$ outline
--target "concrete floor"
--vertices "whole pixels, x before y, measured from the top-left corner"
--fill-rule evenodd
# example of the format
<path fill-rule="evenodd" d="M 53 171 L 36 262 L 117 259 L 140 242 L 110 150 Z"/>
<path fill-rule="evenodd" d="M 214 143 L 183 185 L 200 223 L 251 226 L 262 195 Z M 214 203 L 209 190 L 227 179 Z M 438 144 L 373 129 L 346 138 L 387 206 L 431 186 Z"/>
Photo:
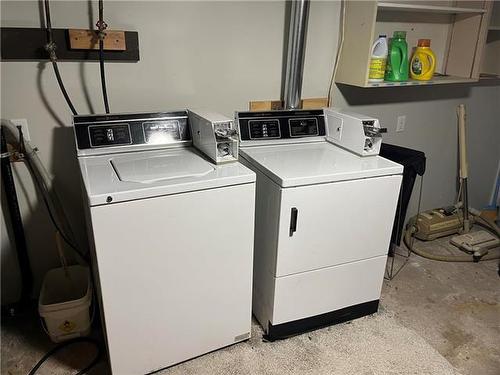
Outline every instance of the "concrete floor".
<path fill-rule="evenodd" d="M 216 374 L 452 374 L 488 375 L 500 374 L 500 279 L 497 272 L 498 261 L 483 262 L 478 264 L 464 264 L 435 262 L 413 255 L 393 281 L 384 281 L 381 308 L 377 314 L 350 322 L 326 328 L 274 343 L 262 342 L 262 330 L 254 322 L 252 338 L 246 342 L 214 352 L 160 372 L 165 375 Z M 2 321 L 1 373 L 14 375 L 27 373 L 43 353 L 53 346 L 41 329 L 35 314 Z M 62 352 L 43 366 L 39 374 L 65 374 L 73 372 L 92 357 L 94 349 L 84 343 Z M 106 362 L 102 361 L 90 374 L 109 374 Z M 435 252 L 450 252 L 444 242 L 432 244 Z M 402 258 L 396 257 L 396 269 L 401 263 Z"/>
<path fill-rule="evenodd" d="M 382 303 L 387 310 L 394 312 L 397 321 L 406 327 L 415 331 L 430 344 L 456 368 L 463 374 L 500 375 L 500 278 L 498 272 L 499 260 L 476 263 L 455 263 L 437 262 L 413 255 L 399 274 L 392 281 L 384 283 L 382 294 Z M 446 238 L 431 242 L 420 242 L 415 245 L 437 254 L 458 255 L 464 254 L 453 249 Z M 498 254 L 500 250 L 496 249 L 490 252 Z"/>

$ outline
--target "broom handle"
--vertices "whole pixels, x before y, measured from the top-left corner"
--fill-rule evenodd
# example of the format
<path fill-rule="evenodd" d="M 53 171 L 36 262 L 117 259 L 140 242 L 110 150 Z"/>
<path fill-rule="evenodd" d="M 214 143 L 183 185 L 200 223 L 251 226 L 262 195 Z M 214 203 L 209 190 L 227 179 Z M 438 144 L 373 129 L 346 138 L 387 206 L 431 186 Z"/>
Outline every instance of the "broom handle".
<path fill-rule="evenodd" d="M 458 116 L 459 148 L 459 153 L 460 169 L 459 174 L 462 187 L 462 194 L 463 216 L 463 233 L 468 233 L 470 230 L 471 224 L 469 220 L 468 203 L 468 188 L 467 184 L 468 174 L 467 153 L 466 144 L 466 123 L 465 104 L 459 104 L 457 112 Z"/>

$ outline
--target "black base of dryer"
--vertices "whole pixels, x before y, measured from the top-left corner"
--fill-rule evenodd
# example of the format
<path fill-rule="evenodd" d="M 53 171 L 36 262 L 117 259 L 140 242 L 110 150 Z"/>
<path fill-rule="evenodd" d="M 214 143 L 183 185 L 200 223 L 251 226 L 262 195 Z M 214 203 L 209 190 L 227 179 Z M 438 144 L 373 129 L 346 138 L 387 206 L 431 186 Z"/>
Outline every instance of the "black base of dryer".
<path fill-rule="evenodd" d="M 290 337 L 296 335 L 332 325 L 341 323 L 372 314 L 378 311 L 379 300 L 374 300 L 322 314 L 276 325 L 272 325 L 269 321 L 268 326 L 268 331 L 264 338 L 269 341 L 273 341 Z"/>

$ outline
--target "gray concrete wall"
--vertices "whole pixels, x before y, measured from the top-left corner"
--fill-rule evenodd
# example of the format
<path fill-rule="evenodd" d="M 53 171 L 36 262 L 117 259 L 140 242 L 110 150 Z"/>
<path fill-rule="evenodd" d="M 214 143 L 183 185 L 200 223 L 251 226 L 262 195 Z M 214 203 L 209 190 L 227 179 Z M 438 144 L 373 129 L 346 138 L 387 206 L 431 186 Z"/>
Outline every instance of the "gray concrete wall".
<path fill-rule="evenodd" d="M 194 107 L 206 107 L 230 115 L 236 110 L 246 109 L 250 100 L 278 99 L 280 94 L 284 14 L 284 1 L 213 2 L 127 1 L 105 1 L 105 18 L 111 29 L 135 30 L 139 31 L 141 60 L 137 63 L 108 63 L 106 67 L 111 110 L 115 112 Z M 422 150 L 428 155 L 428 170 L 425 179 L 423 209 L 448 204 L 454 200 L 456 168 L 456 125 L 455 108 L 460 103 L 467 103 L 470 121 L 471 197 L 473 205 L 482 206 L 487 203 L 500 153 L 500 134 L 497 120 L 500 116 L 499 87 L 453 86 L 445 87 L 369 89 L 333 88 L 333 104 L 376 116 L 389 128 L 386 141 Z M 82 213 L 78 171 L 75 159 L 72 129 L 68 127 L 71 117 L 57 86 L 50 64 L 35 62 L 1 62 L 1 118 L 28 118 L 32 141 L 40 150 L 40 156 L 54 178 L 54 184 L 65 206 L 81 247 L 87 247 Z M 326 97 L 338 39 L 339 3 L 314 1 L 311 6 L 304 76 L 303 97 Z M 43 272 L 58 264 L 52 228 L 24 168 L 20 165 L 16 170 L 29 247 L 38 289 Z M 62 62 L 60 67 L 65 83 L 78 111 L 82 113 L 103 112 L 98 63 Z M 97 21 L 97 1 L 52 1 L 52 22 L 54 27 L 88 28 Z M 1 23 L 3 27 L 40 27 L 39 1 L 1 1 Z M 407 129 L 401 133 L 394 133 L 397 115 L 407 115 Z M 6 270 L 2 261 L 2 280 L 16 271 L 11 267 Z M 9 251 L 2 240 L 2 260 Z"/>

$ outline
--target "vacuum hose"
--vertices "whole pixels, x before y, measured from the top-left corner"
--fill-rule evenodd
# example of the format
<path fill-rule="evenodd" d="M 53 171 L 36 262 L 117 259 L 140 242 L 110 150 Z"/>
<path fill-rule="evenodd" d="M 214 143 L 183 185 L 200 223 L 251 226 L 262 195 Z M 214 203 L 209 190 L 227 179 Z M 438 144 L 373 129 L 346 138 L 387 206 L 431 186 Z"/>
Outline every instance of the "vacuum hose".
<path fill-rule="evenodd" d="M 407 228 L 404 235 L 403 240 L 408 249 L 412 252 L 425 258 L 438 261 L 451 262 L 476 262 L 480 260 L 491 260 L 500 259 L 500 254 L 487 254 L 479 258 L 469 255 L 456 256 L 448 255 L 437 255 L 418 248 L 413 247 L 411 241 L 411 237 L 417 232 L 417 228 L 414 223 L 410 223 Z M 496 236 L 500 237 L 500 228 L 493 222 L 478 215 L 475 216 L 476 224 L 480 225 L 492 232 L 496 233 Z"/>

